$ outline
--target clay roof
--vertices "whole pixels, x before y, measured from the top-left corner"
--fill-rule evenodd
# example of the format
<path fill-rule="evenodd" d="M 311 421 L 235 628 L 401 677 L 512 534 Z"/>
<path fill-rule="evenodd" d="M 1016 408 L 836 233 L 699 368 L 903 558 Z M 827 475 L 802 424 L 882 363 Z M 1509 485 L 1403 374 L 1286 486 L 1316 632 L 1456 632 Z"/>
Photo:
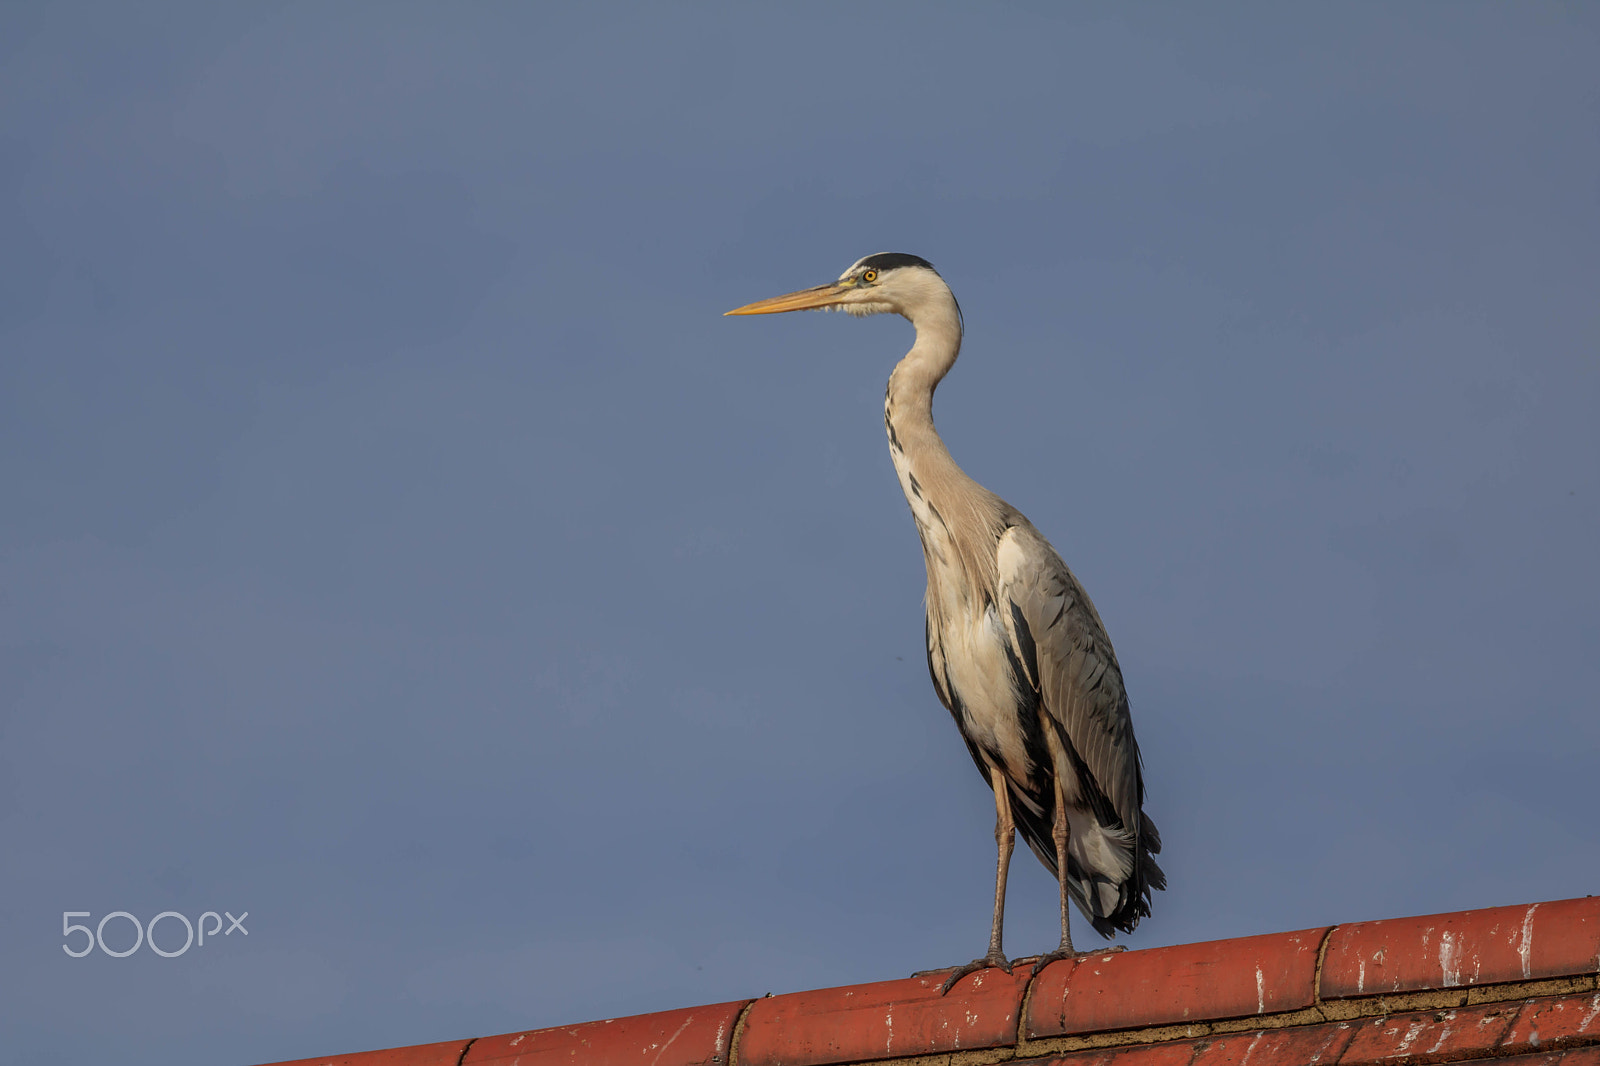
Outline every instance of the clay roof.
<path fill-rule="evenodd" d="M 1495 1058 L 1508 1066 L 1600 1066 L 1600 898 L 1588 898 L 1361 923 L 1105 955 L 1054 963 L 1035 976 L 1028 965 L 971 975 L 941 998 L 938 976 L 801 992 L 539 1030 L 298 1061 L 287 1066 L 834 1066 L 866 1062 L 914 1066 L 987 1066 L 998 1062 L 1060 1066 L 1416 1066 Z"/>

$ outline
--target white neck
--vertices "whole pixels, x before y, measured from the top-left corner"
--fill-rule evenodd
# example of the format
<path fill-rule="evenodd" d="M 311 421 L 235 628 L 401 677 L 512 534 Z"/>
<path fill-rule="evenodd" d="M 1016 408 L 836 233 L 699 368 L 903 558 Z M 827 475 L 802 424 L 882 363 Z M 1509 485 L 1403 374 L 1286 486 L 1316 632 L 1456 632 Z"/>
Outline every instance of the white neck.
<path fill-rule="evenodd" d="M 931 407 L 934 391 L 958 358 L 962 337 L 960 317 L 953 298 L 946 292 L 944 300 L 927 302 L 905 315 L 916 327 L 916 342 L 891 373 L 885 400 L 886 428 L 897 469 L 902 465 L 902 456 L 910 465 L 941 461 L 955 466 L 934 426 Z"/>
<path fill-rule="evenodd" d="M 962 549 L 962 544 L 977 545 L 984 541 L 979 532 L 991 525 L 995 509 L 1005 505 L 966 475 L 954 461 L 934 426 L 931 410 L 933 392 L 958 357 L 962 336 L 960 317 L 952 296 L 941 303 L 919 307 L 916 315 L 907 314 L 917 329 L 916 342 L 891 373 L 885 400 L 885 421 L 891 457 L 902 489 L 916 524 L 928 565 L 930 606 L 942 597 L 935 590 L 939 574 L 971 571 L 968 582 L 945 592 L 981 587 L 990 566 Z M 944 605 L 940 611 L 954 610 L 954 605 Z"/>

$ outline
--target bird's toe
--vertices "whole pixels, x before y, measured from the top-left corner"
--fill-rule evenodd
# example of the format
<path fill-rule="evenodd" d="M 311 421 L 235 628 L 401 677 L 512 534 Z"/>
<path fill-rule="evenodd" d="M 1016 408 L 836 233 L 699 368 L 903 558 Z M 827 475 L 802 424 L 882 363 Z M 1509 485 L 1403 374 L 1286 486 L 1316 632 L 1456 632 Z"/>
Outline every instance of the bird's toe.
<path fill-rule="evenodd" d="M 1128 950 L 1124 945 L 1113 945 L 1108 947 L 1085 951 L 1079 951 L 1066 948 L 1060 948 L 1040 956 L 1032 961 L 1032 974 L 1039 974 L 1050 964 L 1057 961 L 1096 958 Z M 1028 960 L 1019 959 L 1018 963 Z"/>
<path fill-rule="evenodd" d="M 999 969 L 1008 974 L 1012 973 L 1013 963 L 1000 954 L 992 953 L 950 970 L 940 989 L 940 996 L 947 994 L 954 985 L 964 977 L 972 973 L 988 969 Z M 919 973 L 912 976 L 927 976 L 945 971 L 936 970 Z"/>

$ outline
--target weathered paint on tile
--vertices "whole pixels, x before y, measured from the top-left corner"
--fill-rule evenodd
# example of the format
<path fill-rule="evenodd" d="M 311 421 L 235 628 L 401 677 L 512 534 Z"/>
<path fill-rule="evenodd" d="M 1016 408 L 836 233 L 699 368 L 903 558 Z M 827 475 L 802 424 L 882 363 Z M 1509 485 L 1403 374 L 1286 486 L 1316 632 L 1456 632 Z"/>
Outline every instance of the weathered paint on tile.
<path fill-rule="evenodd" d="M 419 1045 L 297 1060 L 273 1064 L 270 1066 L 458 1066 L 463 1050 L 472 1042 L 466 1039 L 423 1045 Z"/>
<path fill-rule="evenodd" d="M 1469 986 L 1591 973 L 1600 971 L 1600 897 L 1337 926 L 1330 940 L 1321 977 L 1321 996 L 1328 999 Z"/>
<path fill-rule="evenodd" d="M 461 1066 L 700 1066 L 726 1066 L 734 1024 L 748 999 L 727 1003 L 487 1037 L 474 1042 Z"/>
<path fill-rule="evenodd" d="M 738 1050 L 739 1066 L 812 1066 L 1005 1046 L 1016 1043 L 1020 1005 L 1030 968 L 1023 964 L 1011 976 L 998 969 L 985 970 L 963 978 L 945 997 L 938 993 L 945 976 L 942 972 L 924 977 L 782 995 L 756 1001 L 747 1017 Z"/>
<path fill-rule="evenodd" d="M 1354 1036 L 1341 1062 L 1341 1066 L 1403 1066 L 1410 1063 L 1442 1062 L 1484 1054 L 1499 1043 L 1520 1008 L 1520 1004 L 1503 1004 L 1411 1013 L 1380 1018 L 1357 1024 Z"/>
<path fill-rule="evenodd" d="M 1502 1046 L 1509 1050 L 1534 1050 L 1562 1047 L 1573 1043 L 1600 1041 L 1600 992 L 1588 995 L 1535 999 L 1526 1002 L 1511 1026 Z"/>
<path fill-rule="evenodd" d="M 1311 1006 L 1314 1000 L 1316 960 L 1326 929 L 1307 930 L 1115 954 L 1054 963 L 1041 973 L 1030 998 L 1025 1030 L 1029 1039 L 1280 1012 Z"/>

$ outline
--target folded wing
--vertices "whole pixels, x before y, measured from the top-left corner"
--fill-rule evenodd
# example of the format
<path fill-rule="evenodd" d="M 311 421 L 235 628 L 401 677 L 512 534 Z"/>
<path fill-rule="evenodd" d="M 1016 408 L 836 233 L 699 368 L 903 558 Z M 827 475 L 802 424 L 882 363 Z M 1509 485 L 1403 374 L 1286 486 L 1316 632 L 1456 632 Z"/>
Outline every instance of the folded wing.
<path fill-rule="evenodd" d="M 1031 525 L 1019 524 L 1005 530 L 998 547 L 998 608 L 1014 653 L 1038 694 L 1043 725 L 1061 740 L 1065 758 L 1055 769 L 1062 782 L 1069 825 L 1067 886 L 1075 902 L 1104 936 L 1115 930 L 1131 931 L 1141 917 L 1149 914 L 1150 892 L 1165 887 L 1165 876 L 1151 856 L 1160 850 L 1159 834 L 1142 809 L 1144 797 L 1141 762 L 1121 673 L 1104 626 L 1091 601 L 1058 554 Z M 1056 864 L 1048 820 L 1028 819 L 1018 823 L 1032 849 L 1054 873 Z"/>

